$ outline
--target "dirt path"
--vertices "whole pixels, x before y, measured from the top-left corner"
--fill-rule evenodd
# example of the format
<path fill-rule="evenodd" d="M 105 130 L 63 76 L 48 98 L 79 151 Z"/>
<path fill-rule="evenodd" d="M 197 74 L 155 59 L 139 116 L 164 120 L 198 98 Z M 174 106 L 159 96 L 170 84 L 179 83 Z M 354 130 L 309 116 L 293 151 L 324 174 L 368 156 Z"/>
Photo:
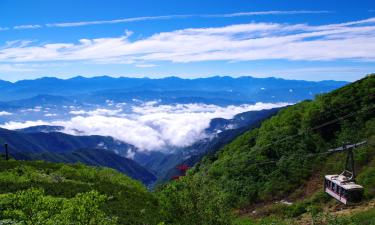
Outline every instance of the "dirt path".
<path fill-rule="evenodd" d="M 337 216 L 342 216 L 351 215 L 360 212 L 366 211 L 370 209 L 375 208 L 375 199 L 372 200 L 368 202 L 364 202 L 364 203 L 360 205 L 343 208 L 342 210 L 334 211 L 330 212 L 334 215 Z"/>

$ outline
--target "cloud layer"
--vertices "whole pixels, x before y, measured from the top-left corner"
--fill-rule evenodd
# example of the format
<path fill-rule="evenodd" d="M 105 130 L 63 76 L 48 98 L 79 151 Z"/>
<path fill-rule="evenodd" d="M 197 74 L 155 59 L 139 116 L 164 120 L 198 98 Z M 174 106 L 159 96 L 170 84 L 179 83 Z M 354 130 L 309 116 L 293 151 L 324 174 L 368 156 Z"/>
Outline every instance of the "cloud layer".
<path fill-rule="evenodd" d="M 142 151 L 152 151 L 157 150 L 164 151 L 176 147 L 182 147 L 190 145 L 196 141 L 206 137 L 204 130 L 208 127 L 211 119 L 220 117 L 228 119 L 232 118 L 236 114 L 248 111 L 254 111 L 284 106 L 286 103 L 273 104 L 269 103 L 258 103 L 254 105 L 246 105 L 221 107 L 216 105 L 194 104 L 158 105 L 157 102 L 148 102 L 141 105 L 132 107 L 130 113 L 125 113 L 119 109 L 99 109 L 88 111 L 70 111 L 74 115 L 71 119 L 64 121 L 56 121 L 48 122 L 40 120 L 36 121 L 14 122 L 8 122 L 0 126 L 7 129 L 17 129 L 39 125 L 56 125 L 65 127 L 64 132 L 72 134 L 89 135 L 98 135 L 111 136 L 122 141 L 135 145 Z"/>
<path fill-rule="evenodd" d="M 0 111 L 0 116 L 7 116 L 12 115 L 12 113 L 5 111 Z"/>
<path fill-rule="evenodd" d="M 183 29 L 170 32 L 158 33 L 146 38 L 132 41 L 128 38 L 132 33 L 128 31 L 123 36 L 93 39 L 81 39 L 76 43 L 59 43 L 39 44 L 25 41 L 15 42 L 10 42 L 0 50 L 0 61 L 13 63 L 22 62 L 67 61 L 79 60 L 97 63 L 126 63 L 149 64 L 156 61 L 183 62 L 210 61 L 218 60 L 233 61 L 244 61 L 274 59 L 299 60 L 337 60 L 344 59 L 368 61 L 375 61 L 375 17 L 364 20 L 344 23 L 315 26 L 303 24 L 255 23 L 233 25 L 220 27 Z"/>
<path fill-rule="evenodd" d="M 107 20 L 84 21 L 72 22 L 48 23 L 43 25 L 41 24 L 32 24 L 12 26 L 14 30 L 35 29 L 47 27 L 74 27 L 96 25 L 125 23 L 144 21 L 161 20 L 165 20 L 187 18 L 215 18 L 238 17 L 258 16 L 265 15 L 283 15 L 306 14 L 320 14 L 331 13 L 331 11 L 327 11 L 321 10 L 322 11 L 300 10 L 296 10 L 292 11 L 264 11 L 242 12 L 222 14 L 196 14 L 198 15 L 190 14 L 174 15 L 154 16 L 150 16 L 136 17 Z M 0 27 L 0 31 L 10 30 L 10 28 L 6 27 Z"/>

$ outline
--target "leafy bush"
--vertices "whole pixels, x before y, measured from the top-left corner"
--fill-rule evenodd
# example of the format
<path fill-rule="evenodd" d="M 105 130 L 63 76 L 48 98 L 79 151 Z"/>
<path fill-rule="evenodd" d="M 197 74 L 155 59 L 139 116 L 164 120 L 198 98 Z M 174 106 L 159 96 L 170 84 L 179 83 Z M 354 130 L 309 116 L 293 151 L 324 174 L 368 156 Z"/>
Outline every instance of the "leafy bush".
<path fill-rule="evenodd" d="M 199 178 L 193 177 L 183 178 L 176 181 L 172 182 L 161 188 L 158 194 L 164 220 L 167 224 L 172 224 L 187 225 L 196 224 L 209 225 L 213 224 L 218 225 L 224 225 L 231 224 L 232 217 L 225 195 L 213 184 L 204 183 Z"/>
<path fill-rule="evenodd" d="M 122 174 L 111 169 L 90 167 L 79 164 L 75 165 L 50 163 L 39 161 L 0 161 L 0 193 L 7 195 L 13 193 L 33 193 L 37 196 L 43 196 L 38 199 L 50 202 L 59 201 L 59 205 L 65 205 L 66 209 L 59 208 L 59 210 L 64 210 L 65 219 L 75 219 L 73 214 L 69 214 L 69 212 L 80 211 L 84 214 L 90 214 L 90 211 L 73 207 L 86 204 L 78 201 L 86 199 L 89 204 L 93 204 L 100 200 L 100 211 L 109 218 L 118 218 L 117 222 L 121 224 L 157 224 L 162 221 L 159 215 L 159 205 L 158 200 L 153 193 L 148 192 L 142 184 L 129 178 Z M 101 194 L 89 200 L 85 193 L 90 193 L 92 192 Z M 44 216 L 48 210 L 43 210 L 43 208 L 37 208 Z M 105 201 L 101 201 L 103 195 L 107 196 Z M 34 188 L 32 192 L 28 192 L 29 188 Z M 34 190 L 40 190 L 43 194 L 38 194 L 39 192 Z M 3 198 L 3 202 L 10 198 Z M 86 208 L 90 208 L 87 204 Z M 42 204 L 43 207 L 47 205 Z"/>
<path fill-rule="evenodd" d="M 108 216 L 102 211 L 103 203 L 107 200 L 106 196 L 102 195 L 95 191 L 77 194 L 74 198 L 70 199 L 51 197 L 53 196 L 46 196 L 42 189 L 36 189 L 32 188 L 24 191 L 19 191 L 14 194 L 9 194 L 1 196 L 1 219 L 7 221 L 13 221 L 14 223 L 29 224 L 49 224 L 53 225 L 76 224 L 88 225 L 101 224 L 106 225 L 117 224 L 116 219 Z"/>
<path fill-rule="evenodd" d="M 370 166 L 365 168 L 359 175 L 357 178 L 358 182 L 362 185 L 363 185 L 365 189 L 364 193 L 364 197 L 368 199 L 374 198 L 375 196 L 375 160 L 373 160 L 370 165 Z"/>

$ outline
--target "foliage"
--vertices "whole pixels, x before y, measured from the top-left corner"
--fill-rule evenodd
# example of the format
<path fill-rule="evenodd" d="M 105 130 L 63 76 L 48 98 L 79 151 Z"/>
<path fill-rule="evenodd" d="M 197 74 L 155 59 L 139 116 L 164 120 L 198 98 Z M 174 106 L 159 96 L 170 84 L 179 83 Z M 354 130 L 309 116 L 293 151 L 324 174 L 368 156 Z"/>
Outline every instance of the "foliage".
<path fill-rule="evenodd" d="M 108 217 L 102 210 L 103 204 L 107 199 L 105 195 L 101 195 L 96 191 L 92 191 L 85 193 L 81 193 L 70 199 L 46 196 L 42 189 L 36 189 L 32 188 L 24 191 L 19 191 L 14 194 L 9 194 L 1 196 L 0 202 L 2 210 L 1 217 L 9 221 L 22 224 L 47 224 L 56 225 L 73 224 L 88 225 L 101 224 L 106 225 L 117 224 L 115 218 Z"/>
<path fill-rule="evenodd" d="M 81 224 L 90 224 L 86 218 L 94 214 L 99 216 L 91 224 L 102 224 L 106 221 L 100 219 L 107 218 L 118 218 L 117 222 L 121 224 L 156 224 L 162 221 L 159 215 L 159 206 L 157 198 L 151 193 L 147 191 L 142 184 L 129 178 L 122 174 L 107 168 L 98 168 L 90 167 L 79 164 L 74 165 L 49 163 L 40 161 L 0 161 L 0 191 L 2 208 L 8 209 L 9 213 L 0 215 L 0 219 L 25 219 L 26 212 L 30 212 L 22 202 L 17 205 L 5 204 L 18 196 L 24 196 L 29 203 L 38 206 L 36 209 L 41 220 L 45 218 L 57 218 L 69 220 L 77 220 L 81 219 L 87 221 Z M 16 216 L 20 209 L 24 213 Z M 61 211 L 60 217 L 54 211 Z M 117 221 L 111 219 L 108 223 L 113 223 Z M 49 206 L 52 210 L 47 210 Z M 80 212 L 77 216 L 75 212 Z"/>
<path fill-rule="evenodd" d="M 348 141 L 353 142 L 360 141 L 374 134 L 374 121 L 375 83 L 375 74 L 364 79 L 325 95 L 318 96 L 314 101 L 305 101 L 282 110 L 275 116 L 263 122 L 260 128 L 247 132 L 222 149 L 214 160 L 205 159 L 193 170 L 196 176 L 200 176 L 209 183 L 215 183 L 223 192 L 227 194 L 232 207 L 239 207 L 257 201 L 265 201 L 279 198 L 299 187 L 309 177 L 313 171 L 324 167 L 326 155 L 320 153 L 326 152 L 328 148 L 339 146 Z M 341 172 L 343 154 L 333 164 L 338 170 L 332 171 L 336 173 Z M 361 164 L 365 165 L 367 162 L 357 157 Z M 372 183 L 372 179 L 368 175 L 365 180 Z M 367 156 L 375 156 L 371 154 Z"/>
<path fill-rule="evenodd" d="M 273 215 L 257 220 L 233 219 L 233 208 L 253 203 L 257 201 L 274 201 L 298 189 L 304 181 L 310 177 L 313 171 L 320 171 L 337 173 L 341 171 L 343 154 L 327 156 L 326 152 L 328 148 L 337 146 L 347 141 L 354 142 L 364 139 L 370 140 L 371 144 L 355 157 L 360 172 L 357 180 L 366 187 L 366 198 L 373 198 L 375 182 L 373 169 L 375 152 L 373 145 L 375 126 L 373 108 L 375 88 L 375 74 L 366 78 L 326 95 L 319 96 L 313 101 L 305 101 L 282 110 L 275 116 L 263 122 L 259 128 L 248 131 L 221 149 L 221 151 L 204 159 L 184 177 L 158 188 L 155 193 L 150 193 L 139 183 L 111 169 L 87 167 L 79 164 L 73 165 L 48 163 L 35 161 L 0 161 L 0 203 L 1 211 L 0 218 L 3 222 L 29 224 L 165 224 L 188 225 L 192 224 L 211 225 L 226 225 L 230 224 L 245 225 L 288 224 L 301 214 L 310 213 L 316 224 L 362 224 L 373 225 L 374 209 L 348 217 L 335 217 L 323 214 L 320 205 L 328 201 L 320 191 L 310 198 L 289 206 L 277 205 L 270 210 Z"/>
<path fill-rule="evenodd" d="M 321 225 L 375 225 L 375 219 L 374 221 L 375 215 L 375 208 L 371 208 L 371 209 L 351 215 L 341 216 L 336 216 L 328 214 L 319 214 L 315 216 L 314 224 Z"/>
<path fill-rule="evenodd" d="M 178 180 L 170 183 L 161 188 L 161 189 L 158 193 L 162 209 L 162 213 L 167 224 L 177 224 L 181 225 L 200 224 L 204 225 L 207 224 L 225 225 L 229 224 L 233 216 L 229 213 L 230 209 L 225 201 L 226 199 L 223 193 L 216 187 L 214 183 L 209 184 L 202 181 L 199 177 L 189 179 L 181 178 Z"/>
<path fill-rule="evenodd" d="M 368 167 L 364 168 L 363 172 L 360 174 L 359 175 L 357 179 L 359 183 L 361 183 L 365 188 L 366 186 L 364 194 L 365 198 L 370 199 L 375 197 L 375 160 L 373 160 Z"/>

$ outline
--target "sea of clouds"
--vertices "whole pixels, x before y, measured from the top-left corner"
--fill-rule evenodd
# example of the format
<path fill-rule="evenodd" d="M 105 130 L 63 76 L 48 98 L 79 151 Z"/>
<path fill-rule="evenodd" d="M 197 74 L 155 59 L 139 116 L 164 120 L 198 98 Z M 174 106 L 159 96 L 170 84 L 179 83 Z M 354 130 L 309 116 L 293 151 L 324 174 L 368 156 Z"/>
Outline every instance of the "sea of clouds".
<path fill-rule="evenodd" d="M 18 129 L 40 125 L 48 125 L 61 126 L 65 127 L 63 132 L 75 135 L 97 135 L 110 136 L 135 146 L 141 151 L 165 151 L 174 147 L 183 147 L 188 146 L 201 139 L 207 137 L 205 129 L 209 127 L 211 119 L 216 118 L 232 119 L 236 114 L 249 111 L 256 111 L 264 109 L 269 109 L 288 105 L 288 103 L 263 103 L 223 106 L 208 104 L 179 104 L 167 105 L 161 104 L 157 101 L 153 101 L 131 106 L 123 105 L 110 108 L 100 107 L 96 109 L 89 110 L 79 109 L 73 109 L 68 112 L 70 116 L 66 119 L 50 120 L 45 119 L 24 121 L 8 121 L 0 125 L 0 127 L 7 129 Z"/>

